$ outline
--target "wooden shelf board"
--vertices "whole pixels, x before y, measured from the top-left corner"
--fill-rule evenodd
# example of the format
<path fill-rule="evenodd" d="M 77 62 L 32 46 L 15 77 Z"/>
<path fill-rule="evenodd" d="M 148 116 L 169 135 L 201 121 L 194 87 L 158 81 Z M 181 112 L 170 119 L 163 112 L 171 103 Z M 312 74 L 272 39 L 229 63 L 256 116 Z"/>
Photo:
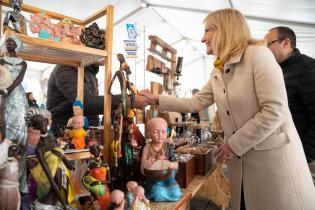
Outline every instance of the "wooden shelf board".
<path fill-rule="evenodd" d="M 38 62 L 42 62 L 75 66 L 85 66 L 98 61 L 104 58 L 107 54 L 106 50 L 101 50 L 87 47 L 82 45 L 78 45 L 62 42 L 56 42 L 52 40 L 40 39 L 41 38 L 30 37 L 26 35 L 18 34 L 13 32 L 9 32 L 9 34 L 13 34 L 17 36 L 23 43 L 24 49 L 18 53 L 22 58 L 26 60 Z"/>

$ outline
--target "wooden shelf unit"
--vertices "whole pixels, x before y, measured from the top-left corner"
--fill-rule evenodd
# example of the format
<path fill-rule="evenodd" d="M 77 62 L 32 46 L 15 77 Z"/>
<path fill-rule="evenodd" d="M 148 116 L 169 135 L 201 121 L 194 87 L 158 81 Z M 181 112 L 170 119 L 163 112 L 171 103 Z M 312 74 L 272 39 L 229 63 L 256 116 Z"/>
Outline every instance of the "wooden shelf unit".
<path fill-rule="evenodd" d="M 108 91 L 109 86 L 112 75 L 112 53 L 113 31 L 113 21 L 114 9 L 112 5 L 109 5 L 92 14 L 86 18 L 82 20 L 54 12 L 38 8 L 31 5 L 22 4 L 21 10 L 26 12 L 33 13 L 44 11 L 53 19 L 60 20 L 67 18 L 71 20 L 75 24 L 83 28 L 97 19 L 104 17 L 106 21 L 105 32 L 105 50 L 101 50 L 87 47 L 83 45 L 78 45 L 62 42 L 55 42 L 51 40 L 47 40 L 16 33 L 9 30 L 5 30 L 9 35 L 14 34 L 24 43 L 24 49 L 17 54 L 27 61 L 32 61 L 73 66 L 78 67 L 78 82 L 77 86 L 78 94 L 82 102 L 84 100 L 83 96 L 84 90 L 84 67 L 90 64 L 103 60 L 105 61 L 104 88 L 104 134 L 103 145 L 104 143 L 103 157 L 107 160 L 109 159 L 111 118 L 111 97 Z M 2 20 L 1 14 L 2 14 L 2 6 L 10 7 L 11 5 L 10 0 L 2 0 L 0 3 L 0 19 Z M 1 22 L 0 26 L 1 36 L 2 34 L 2 21 Z"/>

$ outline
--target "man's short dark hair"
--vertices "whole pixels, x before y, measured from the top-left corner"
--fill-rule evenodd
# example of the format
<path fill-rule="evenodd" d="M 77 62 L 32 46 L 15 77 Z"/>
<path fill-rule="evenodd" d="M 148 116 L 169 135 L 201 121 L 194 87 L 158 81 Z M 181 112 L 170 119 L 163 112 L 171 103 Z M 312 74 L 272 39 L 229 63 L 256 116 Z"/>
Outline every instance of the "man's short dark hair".
<path fill-rule="evenodd" d="M 286 39 L 286 38 L 290 39 L 291 48 L 294 49 L 296 48 L 296 36 L 294 32 L 291 28 L 282 26 L 280 26 L 278 27 L 273 28 L 269 31 L 276 30 L 277 30 L 278 34 L 278 35 L 277 39 L 282 40 Z"/>

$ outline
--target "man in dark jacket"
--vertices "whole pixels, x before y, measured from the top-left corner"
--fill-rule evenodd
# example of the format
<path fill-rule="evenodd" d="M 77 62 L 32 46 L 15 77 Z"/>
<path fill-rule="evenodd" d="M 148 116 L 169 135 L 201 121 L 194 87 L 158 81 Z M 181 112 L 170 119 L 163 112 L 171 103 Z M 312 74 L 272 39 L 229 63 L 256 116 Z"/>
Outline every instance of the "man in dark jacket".
<path fill-rule="evenodd" d="M 58 127 L 62 127 L 67 125 L 67 120 L 73 116 L 73 110 L 72 105 L 75 100 L 77 96 L 77 68 L 66 66 L 57 65 L 54 69 L 51 74 L 48 82 L 47 99 L 46 105 L 48 110 L 52 113 L 52 130 L 54 130 Z M 96 76 L 99 70 L 99 65 L 91 65 L 86 67 L 85 66 L 84 77 L 84 114 L 88 119 L 90 125 L 95 126 L 99 126 L 99 120 L 98 115 L 102 115 L 104 110 L 104 96 L 99 96 L 98 89 L 98 82 Z M 112 109 L 117 109 L 120 103 L 121 95 L 117 95 L 112 97 Z M 134 105 L 138 108 L 142 108 L 142 96 L 135 96 L 135 103 Z"/>
<path fill-rule="evenodd" d="M 285 83 L 287 91 L 289 107 L 296 127 L 301 138 L 307 160 L 308 160 L 311 171 L 314 179 L 315 171 L 315 59 L 312 58 L 300 53 L 296 46 L 296 37 L 294 31 L 287 27 L 277 27 L 271 29 L 265 36 L 269 48 L 274 54 L 276 59 L 283 71 Z"/>

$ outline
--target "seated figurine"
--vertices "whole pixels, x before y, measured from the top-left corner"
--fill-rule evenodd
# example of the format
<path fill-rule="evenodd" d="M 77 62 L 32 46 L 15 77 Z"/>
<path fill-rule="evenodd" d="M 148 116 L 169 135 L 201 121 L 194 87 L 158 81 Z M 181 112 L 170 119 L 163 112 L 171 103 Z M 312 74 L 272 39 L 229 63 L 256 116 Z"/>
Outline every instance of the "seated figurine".
<path fill-rule="evenodd" d="M 81 33 L 81 31 L 80 27 L 75 27 L 73 23 L 72 23 L 70 19 L 66 18 L 63 18 L 59 23 L 59 25 L 61 29 L 61 42 L 65 42 L 73 44 L 81 45 L 81 42 L 79 37 Z"/>
<path fill-rule="evenodd" d="M 132 192 L 134 188 L 138 186 L 138 183 L 134 181 L 129 181 L 129 183 L 128 181 L 126 185 L 127 191 L 127 210 L 131 210 L 131 206 L 133 199 L 134 201 L 134 196 Z"/>
<path fill-rule="evenodd" d="M 30 20 L 30 28 L 33 34 L 34 33 L 38 33 L 38 37 L 44 39 L 49 39 L 58 42 L 60 41 L 60 28 L 58 25 L 51 23 L 50 17 L 48 15 L 45 11 L 41 11 L 41 12 L 31 15 Z"/>
<path fill-rule="evenodd" d="M 110 202 L 109 210 L 124 210 L 124 193 L 121 191 L 116 189 L 111 192 L 110 198 L 111 204 Z"/>
<path fill-rule="evenodd" d="M 145 146 L 142 153 L 141 164 L 141 171 L 144 176 L 144 168 L 151 168 L 149 167 L 158 161 L 163 162 L 171 171 L 171 175 L 167 177 L 163 180 L 158 181 L 150 179 L 150 177 L 146 177 L 146 181 L 145 194 L 148 199 L 156 201 L 177 201 L 182 195 L 180 188 L 175 179 L 176 171 L 178 168 L 178 164 L 174 152 L 174 148 L 170 144 L 166 142 L 167 138 L 167 124 L 165 120 L 161 118 L 153 118 L 148 122 L 147 126 L 149 137 L 153 140 Z"/>
<path fill-rule="evenodd" d="M 87 46 L 88 47 L 99 49 L 105 49 L 105 30 L 99 29 L 98 25 L 94 21 L 94 23 L 90 25 L 84 30 L 82 30 L 82 32 L 80 36 L 81 42 Z"/>
<path fill-rule="evenodd" d="M 84 149 L 86 145 L 85 142 L 86 132 L 83 127 L 84 125 L 84 117 L 80 115 L 77 115 L 72 118 L 72 125 L 73 129 L 70 131 L 69 136 L 71 139 L 72 137 L 72 142 L 71 142 L 74 146 L 75 149 Z"/>
<path fill-rule="evenodd" d="M 150 200 L 146 199 L 144 191 L 144 188 L 140 186 L 136 186 L 132 191 L 134 195 L 134 199 L 131 205 L 131 209 L 134 210 L 150 210 L 149 201 Z"/>

